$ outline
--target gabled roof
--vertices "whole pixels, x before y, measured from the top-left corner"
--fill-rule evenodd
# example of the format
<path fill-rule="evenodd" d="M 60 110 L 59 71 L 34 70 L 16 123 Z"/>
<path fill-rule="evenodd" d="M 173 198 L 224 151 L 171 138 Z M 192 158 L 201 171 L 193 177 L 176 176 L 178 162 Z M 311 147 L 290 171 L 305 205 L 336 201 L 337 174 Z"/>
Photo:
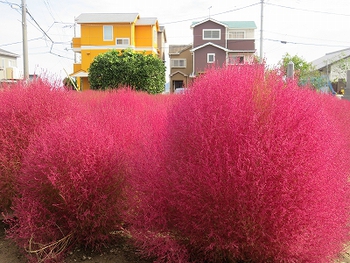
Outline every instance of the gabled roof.
<path fill-rule="evenodd" d="M 139 14 L 137 13 L 81 13 L 75 20 L 78 24 L 91 23 L 131 23 L 135 22 L 135 20 L 139 18 Z"/>
<path fill-rule="evenodd" d="M 177 74 L 180 74 L 186 77 L 189 76 L 183 72 L 179 71 L 175 71 L 177 72 L 172 72 L 174 73 L 170 74 L 170 77 L 172 77 Z"/>
<path fill-rule="evenodd" d="M 213 46 L 224 51 L 228 52 L 230 50 L 219 45 L 209 42 L 208 42 L 191 50 L 191 52 L 193 52 L 197 50 L 205 47 L 209 45 Z"/>
<path fill-rule="evenodd" d="M 15 58 L 19 57 L 19 55 L 2 49 L 0 49 L 0 55 L 11 57 Z"/>
<path fill-rule="evenodd" d="M 211 18 L 208 18 L 204 20 L 197 22 L 199 21 L 192 22 L 191 28 L 192 28 L 199 25 L 204 23 L 208 21 L 212 21 L 213 22 L 221 25 L 225 27 L 227 27 L 227 25 L 222 23 L 222 22 L 215 20 Z"/>
<path fill-rule="evenodd" d="M 315 67 L 317 71 L 318 70 L 321 69 L 338 61 L 345 58 L 350 57 L 350 48 L 346 48 L 348 49 L 345 49 L 329 53 L 322 57 L 313 61 L 312 63 Z"/>
<path fill-rule="evenodd" d="M 88 72 L 87 72 L 83 70 L 79 70 L 79 71 L 73 73 L 68 76 L 72 77 L 88 77 Z"/>
<path fill-rule="evenodd" d="M 204 20 L 199 22 L 193 22 L 191 26 L 191 28 L 195 27 L 208 21 L 211 21 L 218 24 L 230 29 L 256 29 L 257 27 L 254 21 L 218 21 L 211 18 L 208 18 Z"/>
<path fill-rule="evenodd" d="M 190 45 L 169 45 L 169 55 L 178 55 L 182 53 L 184 51 L 192 47 L 192 44 L 188 44 Z"/>

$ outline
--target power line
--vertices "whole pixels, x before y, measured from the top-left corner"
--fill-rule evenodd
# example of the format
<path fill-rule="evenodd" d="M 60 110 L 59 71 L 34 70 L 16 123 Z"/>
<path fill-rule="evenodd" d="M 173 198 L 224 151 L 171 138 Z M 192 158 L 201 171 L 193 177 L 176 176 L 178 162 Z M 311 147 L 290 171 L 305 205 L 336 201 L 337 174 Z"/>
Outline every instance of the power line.
<path fill-rule="evenodd" d="M 308 43 L 302 42 L 298 42 L 288 41 L 276 39 L 264 38 L 264 40 L 276 42 L 279 42 L 283 44 L 292 44 L 301 45 L 316 46 L 333 47 L 338 47 L 347 48 L 350 46 L 342 45 L 336 45 L 322 44 Z"/>
<path fill-rule="evenodd" d="M 243 7 L 237 8 L 230 10 L 225 11 L 211 15 L 211 17 L 214 16 L 216 16 L 228 13 L 237 11 L 248 8 L 252 7 L 256 5 L 260 4 L 260 2 L 259 2 L 249 5 Z M 165 25 L 179 23 L 191 21 L 203 19 L 209 17 L 207 16 L 203 16 L 194 18 L 187 19 L 174 21 L 162 23 L 160 24 Z"/>
<path fill-rule="evenodd" d="M 282 8 L 297 10 L 302 11 L 308 12 L 319 13 L 323 14 L 332 15 L 345 16 L 350 17 L 350 14 L 338 13 L 329 12 L 316 10 L 306 9 L 293 7 L 276 4 L 270 3 L 264 3 L 271 6 L 274 6 Z"/>

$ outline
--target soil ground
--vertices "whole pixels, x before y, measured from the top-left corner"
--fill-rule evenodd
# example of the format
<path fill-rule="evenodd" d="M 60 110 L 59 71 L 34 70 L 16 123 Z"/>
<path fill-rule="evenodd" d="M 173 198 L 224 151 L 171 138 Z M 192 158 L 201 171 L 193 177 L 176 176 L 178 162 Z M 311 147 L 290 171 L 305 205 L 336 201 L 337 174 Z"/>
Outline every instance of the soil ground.
<path fill-rule="evenodd" d="M 77 248 L 67 253 L 64 263 L 77 263 L 81 262 L 90 263 L 149 263 L 153 262 L 152 260 L 142 259 L 136 249 L 129 245 L 121 237 L 115 245 L 109 247 L 104 249 L 100 253 L 89 251 L 85 251 L 81 249 Z M 5 232 L 6 226 L 0 219 L 0 263 L 25 263 L 28 261 L 25 257 L 14 243 L 10 240 L 5 238 Z"/>
<path fill-rule="evenodd" d="M 88 263 L 150 263 L 154 261 L 150 259 L 145 259 L 141 258 L 139 253 L 136 249 L 129 245 L 121 238 L 119 242 L 115 242 L 115 245 L 109 247 L 98 253 L 90 251 L 86 251 L 77 248 L 69 252 L 66 257 L 64 263 L 77 263 L 81 262 Z M 5 233 L 6 225 L 0 219 L 0 263 L 26 263 L 27 261 L 25 257 L 13 242 L 5 237 Z M 348 250 L 341 254 L 338 260 L 335 261 L 335 263 L 350 263 L 350 246 L 348 246 Z"/>

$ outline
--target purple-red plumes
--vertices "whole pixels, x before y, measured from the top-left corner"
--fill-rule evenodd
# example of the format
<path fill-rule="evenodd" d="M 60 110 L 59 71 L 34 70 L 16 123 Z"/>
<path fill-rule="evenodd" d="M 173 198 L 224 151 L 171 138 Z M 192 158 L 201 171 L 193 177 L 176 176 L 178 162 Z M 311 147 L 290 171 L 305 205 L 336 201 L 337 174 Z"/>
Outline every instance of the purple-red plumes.
<path fill-rule="evenodd" d="M 69 96 L 69 93 L 43 79 L 38 78 L 28 83 L 22 82 L 9 85 L 0 90 L 0 172 L 0 211 L 9 212 L 13 198 L 16 194 L 16 179 L 22 164 L 22 160 L 29 142 L 32 136 L 39 131 L 41 127 L 46 125 L 52 121 L 62 118 L 77 111 L 75 106 Z"/>
<path fill-rule="evenodd" d="M 47 245 L 61 240 L 65 242 L 69 239 L 69 244 L 89 247 L 95 249 L 108 245 L 111 240 L 114 231 L 119 230 L 123 223 L 122 218 L 135 208 L 131 205 L 137 205 L 136 194 L 129 186 L 133 182 L 141 183 L 140 178 L 133 175 L 138 167 L 142 166 L 152 170 L 153 161 L 160 155 L 146 155 L 156 153 L 153 149 L 155 139 L 164 125 L 164 117 L 167 111 L 162 111 L 166 106 L 167 97 L 158 97 L 127 90 L 121 90 L 114 92 L 91 92 L 73 95 L 81 107 L 80 113 L 64 120 L 55 122 L 43 129 L 41 133 L 32 140 L 27 150 L 20 179 L 20 191 L 21 197 L 16 199 L 14 207 L 18 220 L 13 223 L 9 236 L 15 240 L 20 246 L 28 248 L 28 243 L 33 242 Z M 59 241 L 57 246 L 50 255 L 51 258 L 60 258 L 59 252 L 63 250 Z M 125 200 L 127 196 L 131 201 Z"/>
<path fill-rule="evenodd" d="M 120 218 L 121 212 L 124 206 L 123 194 L 125 185 L 124 180 L 127 169 L 121 150 L 112 135 L 105 132 L 104 126 L 98 124 L 92 114 L 85 114 L 81 113 L 66 120 L 53 123 L 32 141 L 27 151 L 20 178 L 20 198 L 15 199 L 14 206 L 18 220 L 11 230 L 9 235 L 21 246 L 29 250 L 28 243 L 32 245 L 32 249 L 41 249 L 36 244 L 48 244 L 70 237 L 74 245 L 79 245 L 94 248 L 99 248 L 105 245 L 110 241 L 112 236 L 111 232 L 119 229 L 121 223 Z M 56 249 L 50 256 L 57 257 L 60 250 Z M 58 244 L 56 248 L 61 248 L 62 244 Z"/>
<path fill-rule="evenodd" d="M 182 254 L 181 262 L 330 262 L 337 254 L 348 237 L 349 193 L 349 149 L 348 140 L 344 143 L 345 118 L 335 118 L 333 111 L 340 102 L 331 97 L 298 87 L 295 82 L 285 82 L 275 73 L 266 73 L 262 65 L 242 65 L 209 71 L 198 79 L 190 90 L 177 100 L 168 119 L 167 131 L 162 144 L 163 158 L 156 163 L 157 167 L 146 181 L 148 189 L 139 188 L 146 193 L 144 199 L 140 198 L 139 210 L 132 223 L 132 229 L 139 245 L 151 254 L 155 254 L 160 262 L 176 262 Z"/>

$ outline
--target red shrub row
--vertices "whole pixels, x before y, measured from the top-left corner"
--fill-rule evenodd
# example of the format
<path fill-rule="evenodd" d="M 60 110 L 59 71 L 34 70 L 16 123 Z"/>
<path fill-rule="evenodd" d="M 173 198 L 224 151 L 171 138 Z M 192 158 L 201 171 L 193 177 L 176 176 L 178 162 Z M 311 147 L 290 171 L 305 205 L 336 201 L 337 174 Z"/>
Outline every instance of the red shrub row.
<path fill-rule="evenodd" d="M 111 241 L 113 231 L 126 228 L 145 255 L 155 257 L 158 262 L 328 262 L 335 257 L 348 237 L 349 192 L 348 175 L 350 162 L 349 103 L 299 87 L 293 82 L 285 82 L 274 72 L 267 73 L 262 65 L 244 65 L 221 69 L 211 70 L 199 78 L 186 94 L 170 96 L 156 96 L 125 90 L 114 92 L 52 92 L 50 86 L 44 83 L 24 88 L 20 87 L 0 93 L 0 105 L 13 105 L 10 111 L 4 106 L 0 111 L 6 122 L 0 124 L 7 132 L 0 130 L 0 139 L 10 146 L 0 149 L 0 164 L 5 173 L 0 169 L 3 179 L 15 178 L 11 185 L 17 188 L 13 205 L 16 217 L 8 236 L 46 262 L 55 262 L 69 245 L 78 245 L 97 249 Z M 12 201 L 14 195 L 0 195 Z M 16 158 L 18 166 L 10 166 Z M 20 101 L 25 93 L 27 99 Z M 29 257 L 34 263 L 37 258 Z"/>

